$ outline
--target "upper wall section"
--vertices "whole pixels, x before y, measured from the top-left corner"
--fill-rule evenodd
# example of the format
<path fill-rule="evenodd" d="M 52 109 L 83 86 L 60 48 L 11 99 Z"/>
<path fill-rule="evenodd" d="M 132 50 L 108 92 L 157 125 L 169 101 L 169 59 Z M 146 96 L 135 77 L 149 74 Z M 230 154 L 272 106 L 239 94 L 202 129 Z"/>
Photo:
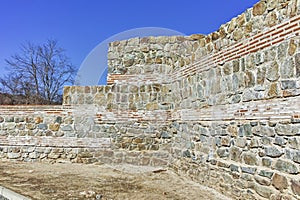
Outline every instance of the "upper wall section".
<path fill-rule="evenodd" d="M 116 80 L 120 83 L 123 81 L 132 83 L 151 82 L 168 82 L 165 77 L 172 72 L 173 68 L 177 68 L 191 64 L 191 57 L 194 50 L 191 42 L 188 37 L 177 36 L 167 37 L 163 36 L 161 37 L 133 38 L 128 40 L 112 42 L 109 47 L 108 58 L 108 84 L 112 84 Z"/>
<path fill-rule="evenodd" d="M 229 22 L 221 26 L 218 31 L 214 32 L 210 34 L 205 38 L 199 40 L 201 47 L 206 47 L 205 49 L 207 53 L 214 51 L 218 51 L 227 47 L 228 46 L 240 41 L 246 40 L 252 36 L 257 35 L 274 26 L 288 20 L 288 19 L 297 15 L 299 5 L 299 1 L 295 0 L 262 0 L 253 6 L 254 7 L 247 10 L 240 15 L 234 18 Z M 204 56 L 200 54 L 199 56 Z"/>
<path fill-rule="evenodd" d="M 170 83 L 174 81 L 174 76 L 179 77 L 182 75 L 176 71 L 185 66 L 187 68 L 199 62 L 204 63 L 207 61 L 207 57 L 213 54 L 221 54 L 219 55 L 214 55 L 217 62 L 208 64 L 214 64 L 223 63 L 235 59 L 236 50 L 236 46 L 245 44 L 242 49 L 245 55 L 263 48 L 266 42 L 271 41 L 278 43 L 282 41 L 285 35 L 291 36 L 291 33 L 296 31 L 291 29 L 298 26 L 297 21 L 289 27 L 275 27 L 280 24 L 295 16 L 299 13 L 300 4 L 298 0 L 262 0 L 246 11 L 229 22 L 223 25 L 216 31 L 206 36 L 197 34 L 185 37 L 180 36 L 168 37 L 133 38 L 129 40 L 117 41 L 110 44 L 109 48 L 108 59 L 109 72 L 108 79 L 108 84 L 119 83 L 145 83 L 149 82 L 154 83 Z M 267 30 L 269 30 L 270 36 L 266 35 Z"/>

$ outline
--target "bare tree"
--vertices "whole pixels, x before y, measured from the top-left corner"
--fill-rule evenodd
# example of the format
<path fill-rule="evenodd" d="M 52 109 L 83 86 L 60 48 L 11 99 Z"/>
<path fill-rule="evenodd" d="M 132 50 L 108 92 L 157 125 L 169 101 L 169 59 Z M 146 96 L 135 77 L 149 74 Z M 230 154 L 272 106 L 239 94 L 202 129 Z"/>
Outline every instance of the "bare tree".
<path fill-rule="evenodd" d="M 8 65 L 9 74 L 1 78 L 0 81 L 2 92 L 7 94 L 20 96 L 20 95 L 24 96 L 26 104 L 45 104 L 60 103 L 62 100 L 62 90 L 64 85 L 69 84 L 73 84 L 74 78 L 76 71 L 75 67 L 71 63 L 65 54 L 65 50 L 57 46 L 57 41 L 53 40 L 48 40 L 47 42 L 41 45 L 37 45 L 30 43 L 21 46 L 21 49 L 20 53 L 14 55 L 5 61 Z"/>

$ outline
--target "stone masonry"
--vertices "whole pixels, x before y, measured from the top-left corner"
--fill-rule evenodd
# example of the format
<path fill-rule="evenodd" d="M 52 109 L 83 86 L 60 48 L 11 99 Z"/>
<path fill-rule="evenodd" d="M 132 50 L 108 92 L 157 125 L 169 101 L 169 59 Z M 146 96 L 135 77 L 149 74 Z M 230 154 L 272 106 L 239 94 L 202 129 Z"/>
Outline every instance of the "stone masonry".
<path fill-rule="evenodd" d="M 261 0 L 250 9 L 220 27 L 218 31 L 205 36 L 197 34 L 186 36 L 134 38 L 124 41 L 115 41 L 110 44 L 108 55 L 109 74 L 107 86 L 68 86 L 64 88 L 63 106 L 0 106 L 0 158 L 27 161 L 59 162 L 63 161 L 87 163 L 128 163 L 136 165 L 168 166 L 202 184 L 214 188 L 235 199 L 300 199 L 300 32 L 300 0 Z"/>

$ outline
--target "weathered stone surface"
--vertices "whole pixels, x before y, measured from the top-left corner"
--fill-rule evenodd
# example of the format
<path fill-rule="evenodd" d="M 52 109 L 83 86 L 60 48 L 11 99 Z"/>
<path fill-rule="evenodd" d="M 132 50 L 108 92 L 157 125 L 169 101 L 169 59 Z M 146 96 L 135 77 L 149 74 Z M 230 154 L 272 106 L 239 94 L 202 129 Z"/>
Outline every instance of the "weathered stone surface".
<path fill-rule="evenodd" d="M 269 11 L 273 10 L 279 6 L 279 1 L 277 0 L 268 0 L 267 3 L 267 10 Z"/>
<path fill-rule="evenodd" d="M 236 18 L 234 18 L 230 21 L 227 31 L 230 33 L 232 33 L 235 29 L 237 25 L 236 22 Z"/>
<path fill-rule="evenodd" d="M 285 145 L 287 142 L 283 137 L 278 136 L 276 137 L 275 138 L 274 144 L 281 146 Z"/>
<path fill-rule="evenodd" d="M 211 35 L 213 41 L 215 41 L 215 40 L 219 39 L 220 36 L 218 32 L 213 32 Z"/>
<path fill-rule="evenodd" d="M 267 156 L 275 158 L 279 157 L 284 154 L 281 150 L 274 146 L 270 146 L 272 147 L 265 147 L 264 149 L 266 157 Z"/>
<path fill-rule="evenodd" d="M 251 128 L 252 128 L 250 124 L 246 124 L 242 125 L 239 129 L 239 135 L 241 136 L 245 136 L 247 137 L 252 136 L 252 132 Z"/>
<path fill-rule="evenodd" d="M 295 52 L 297 48 L 297 46 L 294 40 L 290 40 L 288 52 L 288 53 L 291 57 Z"/>
<path fill-rule="evenodd" d="M 285 79 L 294 77 L 294 61 L 291 59 L 286 59 L 280 67 L 280 76 Z"/>
<path fill-rule="evenodd" d="M 264 13 L 267 7 L 265 3 L 266 2 L 260 2 L 256 4 L 255 4 L 253 8 L 252 12 L 254 16 L 261 15 Z"/>
<path fill-rule="evenodd" d="M 247 142 L 246 138 L 240 137 L 236 139 L 236 146 L 242 148 L 244 148 L 246 146 L 246 142 Z"/>
<path fill-rule="evenodd" d="M 266 15 L 266 20 L 267 26 L 272 27 L 277 24 L 278 20 L 277 14 L 274 12 L 270 12 L 272 13 L 268 13 L 267 17 Z"/>
<path fill-rule="evenodd" d="M 257 148 L 261 146 L 259 140 L 255 138 L 252 138 L 249 145 L 250 148 Z"/>
<path fill-rule="evenodd" d="M 281 43 L 277 48 L 274 49 L 277 49 L 277 55 L 280 60 L 283 60 L 285 57 L 287 53 L 288 46 L 287 42 L 285 42 Z"/>
<path fill-rule="evenodd" d="M 275 168 L 280 171 L 285 172 L 292 174 L 298 174 L 299 172 L 299 171 L 298 167 L 294 164 L 288 161 L 283 160 L 279 159 L 279 161 L 278 159 L 275 165 Z"/>
<path fill-rule="evenodd" d="M 268 91 L 268 96 L 271 97 L 275 97 L 279 95 L 279 88 L 277 83 L 272 83 L 270 86 L 269 90 Z"/>
<path fill-rule="evenodd" d="M 275 128 L 276 133 L 279 135 L 289 136 L 293 136 L 298 134 L 300 129 L 300 126 L 296 125 L 286 124 L 277 124 Z"/>
<path fill-rule="evenodd" d="M 30 152 L 32 153 L 28 153 L 30 154 L 28 155 L 30 159 L 35 159 L 39 158 L 39 154 L 36 152 Z"/>
<path fill-rule="evenodd" d="M 49 129 L 52 131 L 58 131 L 60 127 L 60 124 L 54 123 L 56 124 L 49 124 Z"/>
<path fill-rule="evenodd" d="M 299 163 L 300 165 L 300 151 L 298 150 L 293 153 L 293 158 L 292 158 L 294 162 Z"/>
<path fill-rule="evenodd" d="M 17 159 L 21 157 L 21 153 L 9 152 L 8 154 L 7 152 L 7 157 L 10 159 Z"/>
<path fill-rule="evenodd" d="M 241 167 L 241 171 L 245 173 L 251 174 L 255 174 L 255 173 L 257 169 L 258 168 L 252 167 Z"/>
<path fill-rule="evenodd" d="M 262 165 L 268 167 L 270 167 L 272 163 L 272 160 L 269 158 L 262 158 Z"/>
<path fill-rule="evenodd" d="M 281 190 L 286 189 L 288 187 L 288 183 L 286 177 L 281 175 L 277 173 L 276 172 L 272 178 L 272 184 L 276 189 Z"/>
<path fill-rule="evenodd" d="M 250 165 L 257 165 L 258 163 L 258 159 L 255 154 L 251 153 L 246 152 L 248 153 L 243 153 L 242 156 L 244 163 Z"/>
<path fill-rule="evenodd" d="M 269 186 L 271 183 L 270 179 L 255 175 L 254 178 L 258 184 L 259 183 L 261 185 Z"/>
<path fill-rule="evenodd" d="M 267 67 L 266 78 L 270 81 L 274 81 L 278 80 L 279 76 L 279 66 L 275 60 L 274 62 L 273 62 L 268 66 Z"/>
<path fill-rule="evenodd" d="M 260 185 L 259 184 L 255 184 L 254 189 L 259 195 L 265 198 L 268 198 L 269 200 L 270 196 L 274 193 L 273 192 L 269 187 Z"/>
<path fill-rule="evenodd" d="M 71 125 L 66 125 L 61 127 L 61 131 L 73 131 L 74 130 Z"/>
<path fill-rule="evenodd" d="M 261 176 L 266 177 L 270 179 L 271 179 L 272 175 L 273 177 L 274 172 L 267 171 L 265 170 L 261 170 L 261 172 L 260 170 L 258 174 Z"/>
<path fill-rule="evenodd" d="M 222 147 L 218 149 L 217 152 L 218 156 L 222 158 L 223 157 L 228 157 L 229 155 L 229 149 L 224 147 Z"/>
<path fill-rule="evenodd" d="M 258 68 L 257 75 L 257 79 L 256 80 L 257 84 L 263 85 L 262 84 L 264 83 L 266 75 L 266 68 Z"/>
<path fill-rule="evenodd" d="M 151 103 L 148 103 L 146 106 L 146 110 L 151 110 L 149 111 L 154 110 L 158 110 L 159 107 L 157 103 L 155 102 Z"/>
<path fill-rule="evenodd" d="M 221 140 L 221 144 L 220 142 L 221 146 L 229 147 L 231 143 L 231 141 L 230 137 L 222 137 Z"/>
<path fill-rule="evenodd" d="M 298 149 L 299 149 L 300 143 L 300 139 L 294 138 L 290 138 L 289 137 L 288 142 L 291 148 Z"/>
<path fill-rule="evenodd" d="M 282 80 L 281 83 L 281 87 L 283 90 L 290 89 L 295 89 L 296 87 L 296 81 L 292 80 Z"/>
<path fill-rule="evenodd" d="M 230 156 L 231 160 L 236 161 L 240 161 L 241 159 L 240 154 L 241 156 L 242 150 L 240 148 L 236 147 L 231 147 L 230 150 Z"/>
<path fill-rule="evenodd" d="M 233 39 L 236 41 L 238 41 L 242 39 L 244 35 L 244 32 L 240 29 L 238 29 L 234 31 L 233 34 Z"/>
<path fill-rule="evenodd" d="M 134 63 L 134 58 L 130 57 L 125 57 L 123 61 L 125 67 L 129 67 L 133 65 Z M 125 68 L 119 68 L 123 70 L 120 70 L 121 73 L 125 73 L 125 71 L 126 73 Z"/>
<path fill-rule="evenodd" d="M 39 123 L 38 128 L 43 130 L 47 130 L 48 127 L 47 124 L 40 124 Z"/>
<path fill-rule="evenodd" d="M 296 73 L 296 77 L 299 77 L 300 75 L 300 53 L 297 53 L 295 56 L 295 61 Z"/>
<path fill-rule="evenodd" d="M 233 172 L 239 172 L 239 166 L 232 164 L 230 166 L 230 170 Z"/>
<path fill-rule="evenodd" d="M 195 40 L 199 40 L 205 38 L 205 35 L 199 34 L 193 34 L 189 36 L 190 39 Z"/>
<path fill-rule="evenodd" d="M 30 130 L 34 130 L 36 127 L 36 125 L 32 123 L 27 123 L 26 126 L 26 128 Z"/>
<path fill-rule="evenodd" d="M 274 129 L 268 126 L 257 126 L 253 128 L 252 129 L 254 135 L 263 136 L 271 137 L 275 136 L 275 132 Z"/>
<path fill-rule="evenodd" d="M 223 71 L 224 75 L 228 75 L 232 74 L 232 65 L 230 63 L 226 63 L 223 68 Z"/>
<path fill-rule="evenodd" d="M 292 190 L 294 193 L 295 194 L 299 196 L 300 196 L 300 181 L 292 180 L 291 182 L 291 186 Z"/>

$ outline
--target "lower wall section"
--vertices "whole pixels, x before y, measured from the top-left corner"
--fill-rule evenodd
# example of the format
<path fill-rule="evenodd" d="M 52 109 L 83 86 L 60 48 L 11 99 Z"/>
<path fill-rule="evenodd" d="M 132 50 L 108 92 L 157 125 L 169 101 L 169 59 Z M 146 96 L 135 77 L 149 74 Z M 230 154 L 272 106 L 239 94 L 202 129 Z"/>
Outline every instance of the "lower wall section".
<path fill-rule="evenodd" d="M 295 199 L 299 199 L 299 196 L 295 195 L 299 190 L 299 181 L 297 176 L 291 177 L 286 177 L 286 175 L 275 171 L 265 170 L 264 169 L 258 170 L 254 173 L 250 172 L 248 167 L 236 167 L 236 165 L 217 160 L 213 163 L 193 163 L 183 159 L 174 164 L 173 166 L 179 173 L 190 176 L 193 180 L 202 184 L 213 188 L 234 199 Z M 247 169 L 243 171 L 240 169 Z"/>
<path fill-rule="evenodd" d="M 99 121 L 99 111 L 95 105 L 89 105 L 73 107 L 57 107 L 53 109 L 46 107 L 2 107 L 0 119 L 0 159 L 10 159 L 24 161 L 59 162 L 100 163 L 125 163 L 137 165 L 162 166 L 169 166 L 203 184 L 214 188 L 236 199 L 300 199 L 300 127 L 298 97 L 291 97 L 284 100 L 277 99 L 266 101 L 249 102 L 233 105 L 229 109 L 225 106 L 204 108 L 199 110 L 189 110 L 185 109 L 173 111 L 165 120 L 148 121 L 134 115 L 126 121 L 117 121 L 107 118 L 103 118 Z M 282 108 L 282 102 L 287 103 L 285 113 L 281 112 L 276 115 L 276 107 Z M 273 116 L 267 116 L 268 111 Z"/>
<path fill-rule="evenodd" d="M 272 110 L 262 111 L 262 108 L 257 109 L 254 105 L 264 104 L 268 108 L 268 102 L 253 102 L 245 103 L 241 106 L 233 105 L 230 109 L 225 107 L 215 108 L 218 112 L 209 112 L 210 108 L 198 110 L 178 110 L 171 113 L 172 119 L 152 121 L 138 120 L 134 117 L 130 120 L 117 122 L 112 120 L 100 121 L 94 105 L 73 108 L 58 107 L 54 110 L 44 107 L 26 109 L 26 107 L 5 107 L 0 118 L 0 159 L 10 159 L 24 161 L 59 162 L 100 163 L 125 163 L 137 165 L 162 166 L 172 167 L 180 173 L 186 174 L 196 181 L 220 191 L 236 199 L 299 199 L 300 195 L 300 127 L 297 98 L 292 97 L 285 102 L 295 102 L 287 105 L 287 113 L 279 117 L 259 116 Z M 279 105 L 279 100 L 273 100 L 272 109 Z M 235 113 L 247 113 L 242 115 Z"/>
<path fill-rule="evenodd" d="M 300 191 L 300 124 L 286 121 L 266 121 L 243 120 L 239 121 L 226 121 L 212 122 L 206 121 L 196 122 L 175 122 L 169 126 L 176 127 L 177 131 L 173 141 L 172 154 L 175 159 L 171 166 L 179 172 L 186 174 L 205 185 L 212 187 L 236 199 L 299 199 Z"/>

